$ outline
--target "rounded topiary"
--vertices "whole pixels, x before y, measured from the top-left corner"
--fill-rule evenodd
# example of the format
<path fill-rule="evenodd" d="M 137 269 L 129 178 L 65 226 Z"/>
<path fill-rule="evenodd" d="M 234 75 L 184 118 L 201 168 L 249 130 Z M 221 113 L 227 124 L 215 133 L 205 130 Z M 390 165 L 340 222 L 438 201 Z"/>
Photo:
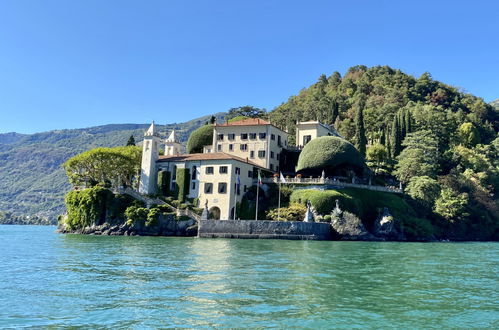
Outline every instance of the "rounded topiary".
<path fill-rule="evenodd" d="M 213 141 L 213 125 L 208 124 L 200 127 L 192 132 L 187 142 L 187 153 L 191 154 L 194 153 L 203 153 L 203 147 L 207 145 L 211 145 Z"/>
<path fill-rule="evenodd" d="M 347 167 L 355 170 L 361 172 L 366 168 L 364 159 L 357 149 L 349 142 L 341 138 L 333 136 L 323 136 L 315 139 L 306 144 L 299 157 L 296 171 L 306 170 L 304 171 L 318 172 L 324 170 L 334 170 L 340 167 Z"/>

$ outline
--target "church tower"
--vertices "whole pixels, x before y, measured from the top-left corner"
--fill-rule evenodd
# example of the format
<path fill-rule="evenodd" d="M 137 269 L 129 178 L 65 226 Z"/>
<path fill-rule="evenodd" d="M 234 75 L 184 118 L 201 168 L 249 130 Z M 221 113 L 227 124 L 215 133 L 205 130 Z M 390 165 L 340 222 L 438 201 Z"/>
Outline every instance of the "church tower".
<path fill-rule="evenodd" d="M 167 156 L 172 156 L 184 153 L 184 148 L 182 144 L 180 143 L 175 131 L 173 129 L 170 135 L 165 141 L 165 150 L 164 155 Z"/>
<path fill-rule="evenodd" d="M 151 125 L 144 135 L 143 145 L 142 146 L 143 150 L 142 154 L 141 173 L 139 191 L 142 194 L 156 194 L 157 178 L 156 162 L 158 159 L 158 151 L 160 140 L 154 121 L 153 121 Z"/>

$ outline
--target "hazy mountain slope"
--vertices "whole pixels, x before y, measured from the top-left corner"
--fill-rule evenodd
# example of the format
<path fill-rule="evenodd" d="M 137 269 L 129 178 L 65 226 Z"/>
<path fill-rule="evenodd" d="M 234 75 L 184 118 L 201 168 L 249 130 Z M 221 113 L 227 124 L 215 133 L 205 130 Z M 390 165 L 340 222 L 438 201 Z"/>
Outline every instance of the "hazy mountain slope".
<path fill-rule="evenodd" d="M 499 99 L 496 100 L 491 102 L 490 101 L 490 105 L 492 105 L 495 109 L 499 110 Z"/>
<path fill-rule="evenodd" d="M 69 185 L 61 164 L 74 155 L 83 151 L 96 147 L 103 146 L 110 147 L 120 145 L 125 145 L 129 137 L 133 134 L 137 142 L 141 140 L 144 132 L 150 124 L 113 124 L 108 125 L 79 129 L 58 130 L 33 134 L 26 134 L 10 133 L 0 134 L 0 211 L 11 212 L 20 215 L 37 215 L 51 217 L 63 212 L 63 196 L 69 190 Z M 189 133 L 210 119 L 211 115 L 198 118 L 184 123 L 159 125 L 160 130 L 164 136 L 173 129 L 177 130 L 182 141 L 187 140 Z M 217 118 L 222 121 L 225 113 L 217 113 Z"/>

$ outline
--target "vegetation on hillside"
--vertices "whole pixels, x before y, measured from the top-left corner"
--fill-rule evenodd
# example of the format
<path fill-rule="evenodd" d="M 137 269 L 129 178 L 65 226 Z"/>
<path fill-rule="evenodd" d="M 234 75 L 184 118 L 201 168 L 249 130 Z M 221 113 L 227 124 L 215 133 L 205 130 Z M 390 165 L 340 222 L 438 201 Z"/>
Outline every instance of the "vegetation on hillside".
<path fill-rule="evenodd" d="M 375 173 L 382 175 L 382 180 L 397 179 L 408 185 L 406 191 L 413 197 L 420 211 L 438 228 L 444 228 L 449 235 L 462 238 L 499 239 L 499 207 L 497 195 L 499 184 L 499 115 L 496 109 L 482 99 L 435 80 L 427 72 L 417 78 L 386 66 L 371 67 L 357 66 L 349 69 L 343 77 L 337 72 L 328 77 L 323 74 L 316 83 L 292 97 L 269 114 L 272 122 L 282 127 L 290 127 L 291 141 L 294 136 L 294 125 L 296 121 L 315 120 L 334 125 L 341 135 L 354 144 L 361 152 L 365 142 L 367 161 Z M 423 186 L 430 188 L 426 197 Z"/>

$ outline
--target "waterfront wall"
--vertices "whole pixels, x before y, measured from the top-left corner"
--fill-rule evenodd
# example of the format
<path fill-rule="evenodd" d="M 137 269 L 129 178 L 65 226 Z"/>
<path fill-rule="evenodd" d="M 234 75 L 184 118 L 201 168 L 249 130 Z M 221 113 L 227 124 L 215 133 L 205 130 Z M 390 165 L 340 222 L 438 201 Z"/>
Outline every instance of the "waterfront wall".
<path fill-rule="evenodd" d="M 326 223 L 290 222 L 285 222 L 261 220 L 200 220 L 198 226 L 198 237 L 203 238 L 238 238 L 261 239 L 283 239 L 306 240 L 332 240 L 332 233 L 330 224 Z"/>

